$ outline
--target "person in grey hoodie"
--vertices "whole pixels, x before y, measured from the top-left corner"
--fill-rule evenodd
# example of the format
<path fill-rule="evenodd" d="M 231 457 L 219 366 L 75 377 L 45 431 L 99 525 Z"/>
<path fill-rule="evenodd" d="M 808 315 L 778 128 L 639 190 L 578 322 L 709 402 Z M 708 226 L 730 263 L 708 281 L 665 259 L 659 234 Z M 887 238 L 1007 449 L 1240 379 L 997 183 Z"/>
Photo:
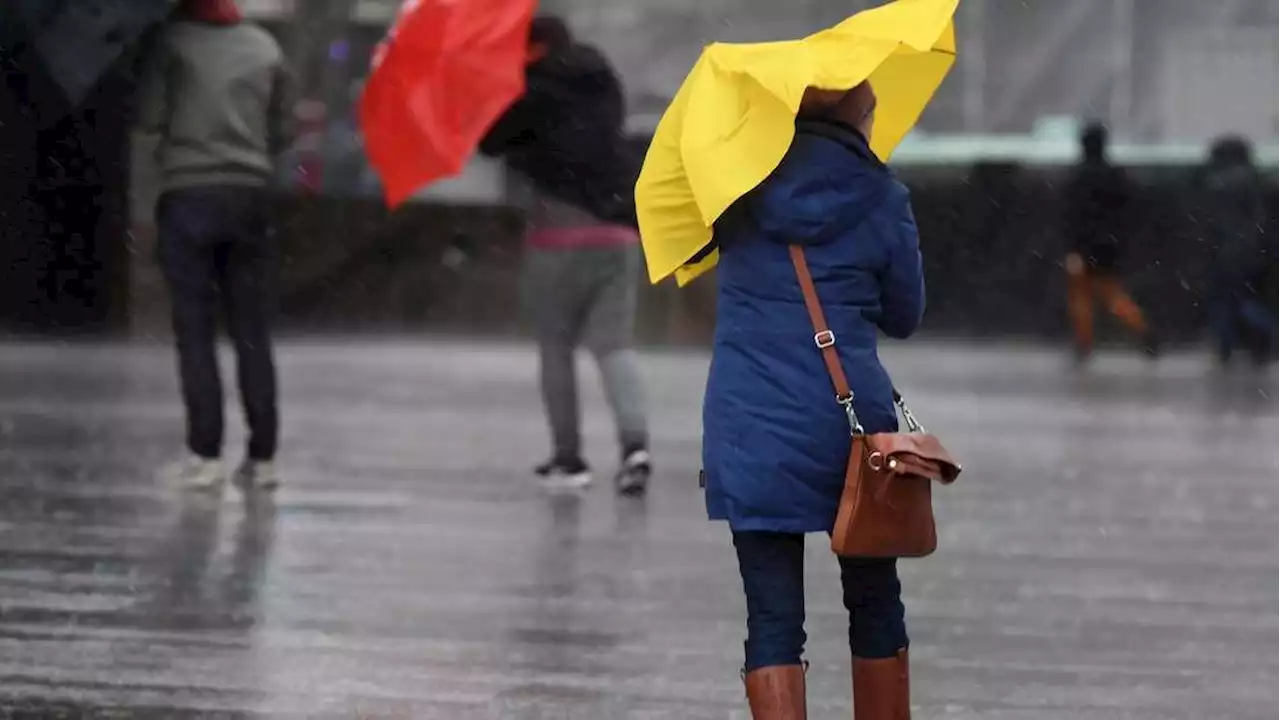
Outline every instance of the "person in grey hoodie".
<path fill-rule="evenodd" d="M 172 317 L 187 424 L 188 458 L 165 469 L 170 480 L 201 489 L 219 489 L 226 478 L 221 461 L 224 424 L 222 387 L 216 355 L 216 322 L 221 309 L 236 349 L 241 402 L 250 432 L 247 455 L 234 476 L 241 488 L 274 489 L 278 481 L 273 462 L 277 450 L 278 422 L 276 378 L 269 328 L 272 299 L 272 258 L 267 189 L 273 177 L 275 159 L 287 146 L 292 109 L 282 50 L 269 32 L 243 21 L 233 0 L 181 0 L 170 23 L 162 32 L 144 77 L 139 112 L 140 129 L 156 136 L 161 193 L 156 210 L 159 260 L 172 293 Z"/>

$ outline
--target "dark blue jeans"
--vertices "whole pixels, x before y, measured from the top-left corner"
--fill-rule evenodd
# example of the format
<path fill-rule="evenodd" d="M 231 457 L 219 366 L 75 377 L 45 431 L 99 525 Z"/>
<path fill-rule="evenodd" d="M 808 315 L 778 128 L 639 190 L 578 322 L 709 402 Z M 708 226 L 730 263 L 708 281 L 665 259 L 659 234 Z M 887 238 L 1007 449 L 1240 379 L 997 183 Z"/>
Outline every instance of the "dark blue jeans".
<path fill-rule="evenodd" d="M 748 615 L 748 635 L 745 645 L 745 671 L 771 666 L 800 664 L 806 639 L 804 588 L 804 535 L 762 532 L 734 532 L 733 537 L 745 590 Z M 849 613 L 849 643 L 853 655 L 860 658 L 877 659 L 891 657 L 908 645 L 900 585 L 894 559 L 865 559 L 839 558 L 844 604 Z"/>
<path fill-rule="evenodd" d="M 1256 356 L 1264 358 L 1273 350 L 1277 341 L 1277 325 L 1273 309 L 1268 309 L 1249 285 L 1246 273 L 1237 268 L 1219 266 L 1214 268 L 1209 308 L 1209 323 L 1215 341 L 1217 354 L 1222 361 L 1228 361 L 1243 338 Z"/>
<path fill-rule="evenodd" d="M 272 304 L 271 261 L 274 255 L 268 235 L 267 197 L 260 188 L 209 187 L 167 191 L 160 199 L 157 208 L 159 258 L 172 293 L 172 320 L 177 345 L 182 392 L 187 413 L 187 441 L 190 451 L 205 458 L 220 457 L 224 428 L 222 387 L 216 354 L 216 329 L 220 310 L 235 346 L 241 400 L 250 433 L 248 456 L 254 460 L 271 460 L 276 452 L 278 430 L 277 385 L 269 329 Z"/>

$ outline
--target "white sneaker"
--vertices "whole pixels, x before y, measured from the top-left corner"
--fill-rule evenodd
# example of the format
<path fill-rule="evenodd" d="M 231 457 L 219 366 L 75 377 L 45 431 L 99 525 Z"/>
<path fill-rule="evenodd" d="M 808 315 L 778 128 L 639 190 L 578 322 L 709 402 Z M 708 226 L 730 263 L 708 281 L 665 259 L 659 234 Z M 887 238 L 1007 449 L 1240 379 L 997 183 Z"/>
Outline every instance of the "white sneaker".
<path fill-rule="evenodd" d="M 589 468 L 580 458 L 562 459 L 552 459 L 536 467 L 534 473 L 540 477 L 541 486 L 550 490 L 573 490 L 584 489 L 592 484 L 593 478 Z"/>
<path fill-rule="evenodd" d="M 239 467 L 235 473 L 234 480 L 235 485 L 245 492 L 256 490 L 272 491 L 278 488 L 281 483 L 273 461 L 255 461 L 246 459 Z"/>
<path fill-rule="evenodd" d="M 192 454 L 186 458 L 167 465 L 160 472 L 161 480 L 167 484 L 193 490 L 212 491 L 220 489 L 226 478 L 221 460 L 205 458 Z"/>
<path fill-rule="evenodd" d="M 649 479 L 652 474 L 652 462 L 649 452 L 643 449 L 636 449 L 626 455 L 615 478 L 615 482 L 618 493 L 622 495 L 635 496 L 642 495 L 646 492 Z"/>

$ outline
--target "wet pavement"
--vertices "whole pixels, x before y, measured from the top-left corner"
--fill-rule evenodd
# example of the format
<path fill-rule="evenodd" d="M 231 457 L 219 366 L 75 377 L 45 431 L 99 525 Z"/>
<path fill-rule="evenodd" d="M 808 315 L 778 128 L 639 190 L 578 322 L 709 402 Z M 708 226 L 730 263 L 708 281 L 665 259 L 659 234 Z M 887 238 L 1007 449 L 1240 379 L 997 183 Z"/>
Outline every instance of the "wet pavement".
<path fill-rule="evenodd" d="M 282 350 L 285 486 L 275 502 L 184 495 L 159 485 L 152 472 L 180 446 L 180 414 L 169 351 L 155 346 L 3 344 L 0 349 L 0 717 L 566 719 L 747 718 L 739 679 L 744 610 L 727 530 L 705 521 L 697 484 L 700 396 L 707 358 L 690 352 L 647 355 L 658 473 L 647 499 L 617 499 L 605 481 L 581 495 L 545 495 L 528 475 L 546 444 L 529 349 L 513 345 L 337 340 L 288 343 Z M 1060 720 L 1274 718 L 1277 701 L 1277 391 L 1274 371 L 1219 374 L 1200 357 L 1173 357 L 1154 365 L 1123 355 L 1103 355 L 1088 372 L 1070 372 L 1060 355 L 1042 350 L 923 344 L 891 348 L 884 355 L 922 421 L 943 437 L 967 468 L 960 484 L 937 494 L 942 550 L 931 558 L 902 563 L 913 651 L 915 717 Z M 811 717 L 849 718 L 848 661 L 836 566 L 817 536 L 808 552 Z M 591 370 L 584 368 L 590 455 L 604 481 L 612 470 L 611 428 Z"/>

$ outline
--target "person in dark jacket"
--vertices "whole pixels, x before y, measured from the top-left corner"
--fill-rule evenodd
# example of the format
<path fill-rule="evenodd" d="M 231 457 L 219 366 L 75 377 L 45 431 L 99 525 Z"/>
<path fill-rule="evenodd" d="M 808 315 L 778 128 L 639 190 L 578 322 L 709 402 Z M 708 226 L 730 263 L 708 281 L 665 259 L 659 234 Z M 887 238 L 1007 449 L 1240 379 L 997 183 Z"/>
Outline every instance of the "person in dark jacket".
<path fill-rule="evenodd" d="M 781 163 L 765 181 L 730 207 L 713 228 L 721 255 L 717 272 L 718 302 L 712 361 L 705 393 L 703 453 L 706 505 L 710 519 L 727 521 L 737 553 L 748 609 L 744 672 L 750 705 L 756 718 L 804 718 L 804 535 L 832 532 L 850 452 L 850 427 L 817 347 L 787 246 L 803 246 L 844 369 L 852 385 L 854 410 L 869 434 L 897 430 L 893 386 L 877 355 L 878 333 L 905 339 L 921 324 L 925 297 L 917 230 L 906 190 L 868 147 L 876 96 L 866 83 L 831 101 L 804 104 L 793 143 Z M 858 716 L 906 718 L 909 713 L 905 621 L 895 560 L 840 558 Z"/>
<path fill-rule="evenodd" d="M 522 279 L 524 303 L 539 346 L 541 391 L 552 437 L 552 456 L 534 469 L 545 485 L 555 488 L 581 488 L 593 480 L 582 454 L 575 352 L 584 345 L 595 357 L 616 425 L 621 459 L 614 479 L 617 491 L 628 496 L 645 492 L 652 469 L 648 445 L 647 412 L 633 335 L 642 259 L 634 219 L 633 187 L 638 170 L 624 137 L 625 108 L 621 84 L 601 52 L 575 41 L 559 17 L 537 17 L 531 26 L 526 92 L 497 122 L 480 145 L 483 152 L 502 157 L 508 167 L 513 199 L 528 212 Z"/>
<path fill-rule="evenodd" d="M 282 50 L 266 30 L 242 21 L 234 0 L 182 0 L 171 23 L 165 28 L 149 64 L 140 102 L 139 128 L 155 136 L 162 191 L 156 208 L 159 259 L 172 293 L 173 323 L 187 423 L 188 458 L 166 469 L 168 480 L 200 489 L 219 489 L 225 479 L 221 460 L 224 426 L 223 392 L 216 352 L 216 325 L 221 309 L 235 345 L 241 399 L 250 434 L 246 457 L 234 476 L 241 488 L 274 488 L 278 482 L 273 461 L 277 450 L 278 420 L 276 378 L 269 327 L 273 249 L 269 232 L 268 188 L 275 173 L 275 161 L 288 142 L 292 112 Z"/>
<path fill-rule="evenodd" d="M 1064 225 L 1069 247 L 1065 262 L 1068 278 L 1068 304 L 1075 337 L 1075 349 L 1078 360 L 1083 361 L 1092 353 L 1094 340 L 1093 321 L 1095 299 L 1102 301 L 1110 312 L 1141 340 L 1146 351 L 1154 356 L 1159 349 L 1143 312 L 1126 290 L 1120 276 L 1123 242 L 1126 234 L 1125 221 L 1132 194 L 1128 179 L 1122 169 L 1111 164 L 1107 157 L 1107 130 L 1102 124 L 1093 123 L 1086 127 L 1081 137 L 1082 157 L 1068 181 L 1064 199 L 1065 212 Z"/>
<path fill-rule="evenodd" d="M 1248 142 L 1239 137 L 1224 137 L 1214 143 L 1204 174 L 1203 188 L 1209 234 L 1213 247 L 1209 319 L 1218 358 L 1224 364 L 1229 362 L 1244 332 L 1256 361 L 1263 361 L 1269 356 L 1276 342 L 1276 318 L 1261 300 L 1257 281 L 1266 273 L 1269 256 L 1265 232 L 1267 217 L 1260 175 L 1253 163 Z"/>
<path fill-rule="evenodd" d="M 541 194 L 583 209 L 605 222 L 635 226 L 634 187 L 642 159 L 625 140 L 625 98 L 621 83 L 606 57 L 597 49 L 575 39 L 562 19 L 548 15 L 535 18 L 532 24 L 525 93 L 495 123 L 481 143 L 480 151 L 491 156 L 500 156 L 511 169 L 528 178 Z"/>

